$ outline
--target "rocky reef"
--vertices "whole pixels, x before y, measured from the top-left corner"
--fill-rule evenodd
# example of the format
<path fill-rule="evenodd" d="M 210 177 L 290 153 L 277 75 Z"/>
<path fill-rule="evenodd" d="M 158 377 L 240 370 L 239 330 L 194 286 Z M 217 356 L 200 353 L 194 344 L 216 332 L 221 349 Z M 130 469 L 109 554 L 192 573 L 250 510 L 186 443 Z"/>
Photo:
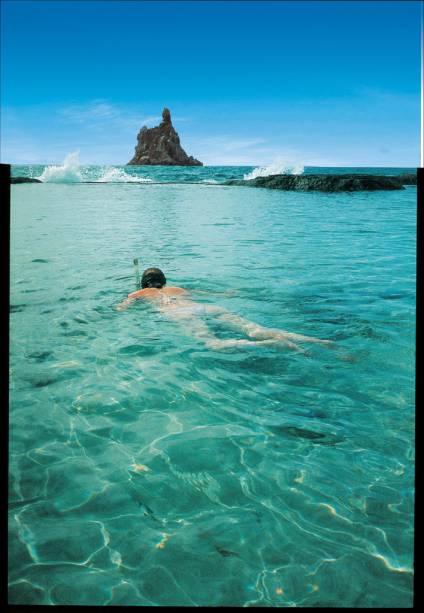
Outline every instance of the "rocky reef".
<path fill-rule="evenodd" d="M 403 185 L 417 185 L 417 173 L 406 173 L 404 174 L 398 175 L 397 178 L 401 181 Z"/>
<path fill-rule="evenodd" d="M 42 181 L 38 179 L 27 177 L 23 177 L 17 176 L 19 177 L 11 177 L 10 181 L 12 184 L 17 183 L 42 183 Z"/>
<path fill-rule="evenodd" d="M 415 176 L 415 185 L 416 183 L 416 175 L 403 175 L 395 176 L 360 174 L 303 174 L 301 175 L 271 175 L 263 177 L 259 177 L 249 180 L 239 180 L 233 179 L 225 182 L 226 185 L 239 185 L 253 187 L 260 187 L 290 191 L 316 191 L 327 192 L 391 190 L 397 190 L 404 189 L 403 185 L 412 185 Z"/>
<path fill-rule="evenodd" d="M 158 126 L 148 129 L 146 126 L 142 127 L 137 137 L 137 144 L 134 157 L 129 161 L 127 165 L 155 165 L 178 166 L 202 166 L 202 163 L 191 156 L 188 156 L 181 146 L 179 137 L 172 124 L 170 110 L 164 107 L 162 114 L 162 121 Z"/>

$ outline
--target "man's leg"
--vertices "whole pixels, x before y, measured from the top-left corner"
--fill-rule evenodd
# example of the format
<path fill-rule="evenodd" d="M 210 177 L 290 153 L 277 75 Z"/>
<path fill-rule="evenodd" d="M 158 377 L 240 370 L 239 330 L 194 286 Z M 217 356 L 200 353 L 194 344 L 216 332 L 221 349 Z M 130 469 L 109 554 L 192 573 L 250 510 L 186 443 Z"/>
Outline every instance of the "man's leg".
<path fill-rule="evenodd" d="M 245 345 L 243 346 L 281 344 L 291 349 L 304 353 L 304 350 L 287 338 L 282 335 L 281 331 L 268 329 L 223 309 L 214 307 L 213 312 L 218 320 L 229 326 L 241 331 L 254 340 L 236 339 L 230 339 L 227 341 L 220 341 L 223 347 L 228 346 Z"/>
<path fill-rule="evenodd" d="M 205 322 L 201 320 L 199 316 L 193 316 L 192 318 L 184 320 L 186 321 L 185 329 L 188 331 L 199 340 L 204 343 L 206 347 L 213 349 L 221 349 L 239 346 L 253 346 L 261 344 L 274 344 L 278 341 L 274 339 L 259 340 L 237 339 L 220 339 L 213 334 Z M 213 307 L 206 310 L 211 314 L 223 313 L 219 307 Z"/>
<path fill-rule="evenodd" d="M 333 343 L 328 340 L 323 340 L 294 333 L 290 333 L 282 330 L 267 328 L 236 315 L 223 310 L 216 315 L 220 320 L 242 331 L 252 338 L 260 340 L 273 339 L 282 343 L 291 348 L 300 348 L 291 341 L 310 342 L 322 344 L 327 346 Z"/>
<path fill-rule="evenodd" d="M 214 335 L 202 319 L 197 315 L 193 314 L 188 318 L 179 316 L 178 319 L 184 319 L 186 329 L 209 348 L 216 349 L 222 349 L 231 347 L 242 346 L 274 345 L 279 344 L 301 353 L 307 353 L 306 351 L 294 343 L 291 339 L 327 344 L 331 342 L 292 333 L 287 333 L 281 330 L 266 328 L 232 313 L 227 311 L 221 307 L 210 305 L 204 305 L 204 313 L 212 315 L 227 325 L 243 332 L 253 340 L 243 339 L 220 339 Z"/>

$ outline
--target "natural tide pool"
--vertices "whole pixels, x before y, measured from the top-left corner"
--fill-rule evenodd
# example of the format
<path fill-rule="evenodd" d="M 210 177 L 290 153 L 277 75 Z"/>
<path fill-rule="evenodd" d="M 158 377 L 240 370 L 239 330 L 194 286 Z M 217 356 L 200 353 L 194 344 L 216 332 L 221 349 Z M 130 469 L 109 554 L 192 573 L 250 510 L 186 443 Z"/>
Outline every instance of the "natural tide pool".
<path fill-rule="evenodd" d="M 394 192 L 339 194 L 297 193 L 216 185 L 82 184 L 48 183 L 11 186 L 11 255 L 9 493 L 9 603 L 24 604 L 407 607 L 412 606 L 414 454 L 416 187 Z M 142 303 L 120 313 L 113 307 L 134 288 L 132 258 L 140 257 L 141 267 L 160 266 L 170 283 L 192 289 L 195 300 L 215 304 L 263 325 L 335 341 L 335 349 L 307 345 L 310 356 L 266 346 L 212 351 L 176 323 Z M 215 326 L 217 336 L 229 334 Z"/>

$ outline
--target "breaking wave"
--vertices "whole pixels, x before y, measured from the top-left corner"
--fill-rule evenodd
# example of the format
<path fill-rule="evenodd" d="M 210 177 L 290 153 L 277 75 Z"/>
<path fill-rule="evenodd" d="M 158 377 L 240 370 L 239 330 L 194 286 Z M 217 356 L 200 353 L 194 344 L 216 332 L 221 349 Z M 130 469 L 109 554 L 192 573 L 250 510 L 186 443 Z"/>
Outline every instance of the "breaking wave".
<path fill-rule="evenodd" d="M 292 164 L 282 160 L 277 160 L 268 166 L 264 167 L 258 167 L 249 173 L 244 175 L 243 178 L 245 180 L 250 180 L 259 177 L 282 174 L 291 174 L 298 175 L 304 173 L 304 165 L 300 163 L 296 163 Z"/>
<path fill-rule="evenodd" d="M 79 154 L 78 150 L 67 155 L 62 165 L 52 165 L 45 168 L 41 175 L 37 178 L 43 182 L 63 183 L 64 182 L 80 182 L 84 180 L 80 171 Z"/>
<path fill-rule="evenodd" d="M 79 151 L 75 151 L 67 155 L 62 164 L 63 165 L 51 165 L 46 167 L 40 176 L 36 177 L 43 182 L 56 183 L 75 183 L 88 182 L 111 183 L 149 183 L 153 181 L 149 178 L 129 174 L 122 169 L 114 167 L 109 167 L 93 168 L 81 166 L 79 159 Z"/>
<path fill-rule="evenodd" d="M 112 183 L 126 182 L 143 183 L 149 183 L 153 180 L 149 178 L 131 175 L 127 173 L 123 170 L 118 168 L 113 167 L 109 167 L 104 170 L 102 176 L 95 181 L 103 184 L 103 182 Z"/>

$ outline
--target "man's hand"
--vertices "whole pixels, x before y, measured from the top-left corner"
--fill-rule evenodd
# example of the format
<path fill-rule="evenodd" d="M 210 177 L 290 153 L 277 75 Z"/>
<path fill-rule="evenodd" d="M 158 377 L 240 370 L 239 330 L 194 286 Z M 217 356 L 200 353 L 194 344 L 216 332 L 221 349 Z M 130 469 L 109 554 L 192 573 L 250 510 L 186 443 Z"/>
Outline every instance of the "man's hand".
<path fill-rule="evenodd" d="M 124 300 L 115 307 L 116 310 L 121 311 L 126 309 L 133 304 L 134 300 L 135 299 L 130 299 L 128 298 Z"/>

